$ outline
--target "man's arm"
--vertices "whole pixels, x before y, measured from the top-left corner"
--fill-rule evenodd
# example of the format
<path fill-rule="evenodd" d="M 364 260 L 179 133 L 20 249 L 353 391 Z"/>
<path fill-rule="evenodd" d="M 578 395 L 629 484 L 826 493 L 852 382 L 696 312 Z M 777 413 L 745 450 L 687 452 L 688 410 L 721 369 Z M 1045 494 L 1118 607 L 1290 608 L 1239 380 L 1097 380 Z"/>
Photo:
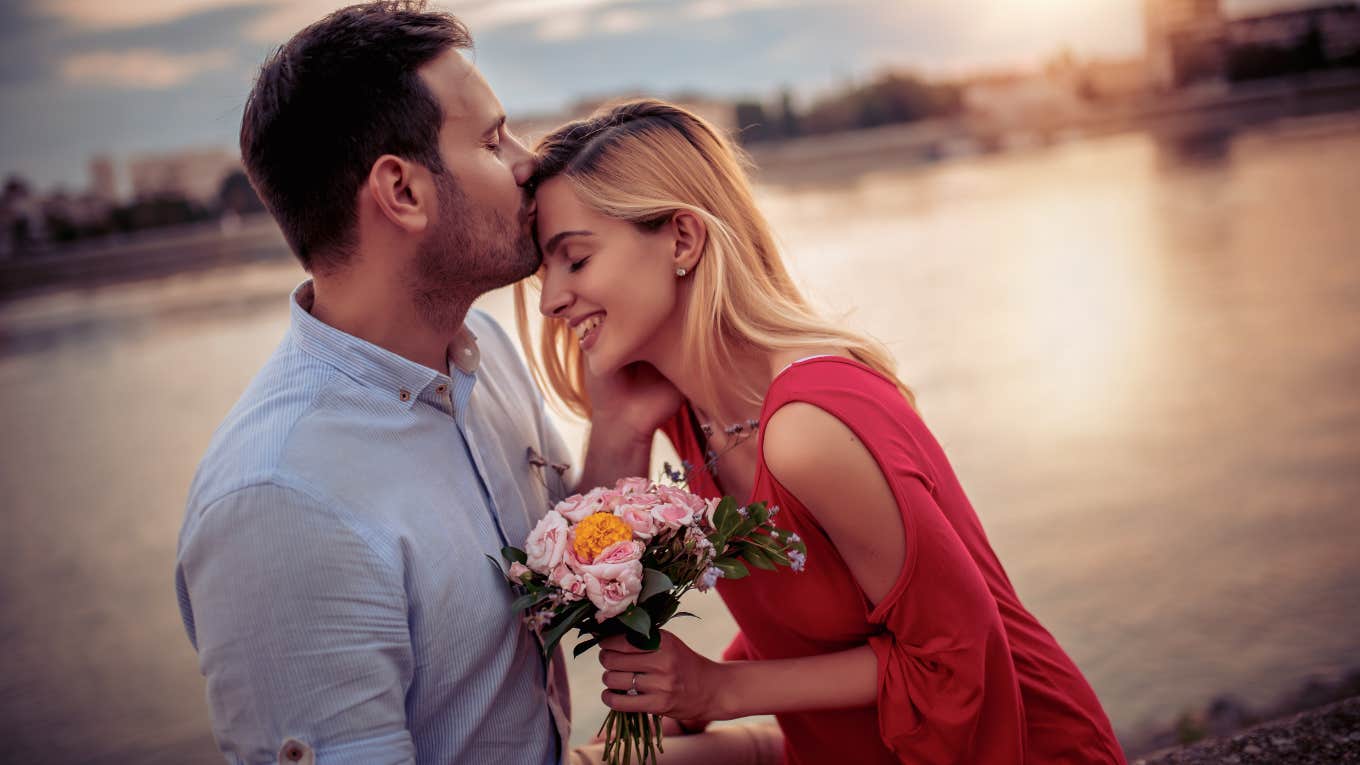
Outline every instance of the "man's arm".
<path fill-rule="evenodd" d="M 414 762 L 414 748 L 405 718 L 404 699 L 410 685 L 413 661 L 400 563 L 378 554 L 369 536 L 351 525 L 351 521 L 298 490 L 276 485 L 259 485 L 240 490 L 212 504 L 181 542 L 177 576 L 182 611 L 207 684 L 214 734 L 223 753 L 244 763 L 274 763 L 285 740 L 293 738 L 316 752 L 316 762 L 373 765 L 402 765 Z"/>

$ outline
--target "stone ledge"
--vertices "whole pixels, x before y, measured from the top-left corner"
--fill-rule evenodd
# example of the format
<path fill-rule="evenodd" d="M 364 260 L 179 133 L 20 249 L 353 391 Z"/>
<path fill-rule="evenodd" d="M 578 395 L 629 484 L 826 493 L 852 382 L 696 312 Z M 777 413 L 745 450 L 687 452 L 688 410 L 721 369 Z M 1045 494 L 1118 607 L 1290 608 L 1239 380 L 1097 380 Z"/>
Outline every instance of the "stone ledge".
<path fill-rule="evenodd" d="M 1255 726 L 1231 737 L 1209 740 L 1189 745 L 1159 751 L 1134 760 L 1134 765 L 1327 765 L 1360 764 L 1360 696 L 1355 696 L 1326 706 Z"/>

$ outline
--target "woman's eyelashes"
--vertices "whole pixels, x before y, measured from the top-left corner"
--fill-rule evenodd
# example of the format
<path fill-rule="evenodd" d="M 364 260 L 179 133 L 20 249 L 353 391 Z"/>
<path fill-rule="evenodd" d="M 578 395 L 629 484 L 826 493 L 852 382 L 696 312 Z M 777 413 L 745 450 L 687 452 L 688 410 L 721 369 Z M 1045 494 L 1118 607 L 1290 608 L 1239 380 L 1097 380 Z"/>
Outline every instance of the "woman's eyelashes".
<path fill-rule="evenodd" d="M 586 256 L 574 261 L 569 261 L 568 269 L 569 273 L 574 273 L 582 269 L 590 259 L 590 256 Z"/>

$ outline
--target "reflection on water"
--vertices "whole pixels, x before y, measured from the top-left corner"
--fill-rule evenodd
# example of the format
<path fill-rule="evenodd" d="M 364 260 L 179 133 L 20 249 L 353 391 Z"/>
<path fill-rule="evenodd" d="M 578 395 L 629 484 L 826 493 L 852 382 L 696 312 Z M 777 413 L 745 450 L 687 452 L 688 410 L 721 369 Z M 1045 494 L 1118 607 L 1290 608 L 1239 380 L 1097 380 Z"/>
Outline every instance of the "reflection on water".
<path fill-rule="evenodd" d="M 1353 662 L 1360 645 L 1360 566 L 1354 556 L 1360 494 L 1360 282 L 1354 200 L 1360 197 L 1360 131 L 1346 125 L 1302 124 L 1188 146 L 1128 136 L 913 169 L 883 169 L 837 182 L 764 188 L 761 196 L 801 280 L 820 301 L 890 344 L 930 423 L 950 453 L 1021 595 L 1082 666 L 1123 732 L 1225 691 L 1263 702 L 1310 673 L 1333 674 Z M 284 296 L 298 274 L 284 264 L 89 292 L 74 291 L 0 306 L 0 424 L 6 443 L 0 478 L 7 533 L 0 535 L 0 657 L 0 735 L 18 760 L 65 762 L 213 762 L 201 680 L 174 606 L 171 579 L 174 543 L 188 481 L 210 434 L 287 325 Z M 601 717 L 594 661 L 582 659 L 573 668 L 578 741 L 589 737 Z M 713 656 L 733 630 L 715 597 L 696 604 L 706 619 L 681 625 L 682 634 Z M 509 323 L 509 299 L 502 291 L 483 303 Z"/>

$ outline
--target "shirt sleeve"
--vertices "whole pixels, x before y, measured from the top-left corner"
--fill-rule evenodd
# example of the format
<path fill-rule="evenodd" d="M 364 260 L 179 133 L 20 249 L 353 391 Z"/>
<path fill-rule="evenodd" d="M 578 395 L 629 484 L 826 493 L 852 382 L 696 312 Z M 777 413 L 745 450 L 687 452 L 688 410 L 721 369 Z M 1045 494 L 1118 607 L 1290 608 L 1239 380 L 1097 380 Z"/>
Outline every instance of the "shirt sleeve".
<path fill-rule="evenodd" d="M 278 762 L 284 742 L 315 757 L 316 765 L 396 765 L 414 762 L 414 746 L 405 719 L 404 699 L 412 678 L 413 658 L 408 628 L 405 588 L 398 562 L 381 558 L 368 536 L 343 516 L 298 490 L 263 484 L 238 491 L 210 505 L 181 542 L 177 579 L 186 627 L 198 652 L 217 744 L 230 763 Z"/>
<path fill-rule="evenodd" d="M 913 551 L 917 557 L 908 587 L 874 609 L 869 620 L 881 630 L 868 639 L 879 663 L 877 705 L 881 738 L 902 762 L 936 765 L 1021 765 L 1024 761 L 1024 709 L 1002 619 L 984 577 L 925 485 L 916 479 L 899 480 L 895 493 L 915 535 Z"/>

